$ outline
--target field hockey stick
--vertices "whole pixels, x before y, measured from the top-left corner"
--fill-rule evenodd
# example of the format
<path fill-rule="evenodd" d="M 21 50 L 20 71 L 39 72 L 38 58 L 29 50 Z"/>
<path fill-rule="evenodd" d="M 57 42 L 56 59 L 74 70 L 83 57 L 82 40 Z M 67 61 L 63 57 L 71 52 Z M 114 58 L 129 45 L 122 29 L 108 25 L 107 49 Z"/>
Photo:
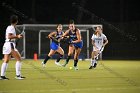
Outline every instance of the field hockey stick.
<path fill-rule="evenodd" d="M 65 37 L 62 39 L 63 38 L 56 39 L 56 37 L 50 37 L 50 39 L 51 39 L 56 43 L 61 43 L 59 42 L 64 43 L 70 44 L 70 42 L 69 37 Z M 47 36 L 47 38 L 48 38 L 48 37 Z"/>
<path fill-rule="evenodd" d="M 60 42 L 68 44 L 69 44 L 73 43 L 71 42 L 69 36 L 65 36 L 63 39 L 62 38 Z"/>
<path fill-rule="evenodd" d="M 93 58 L 97 59 L 100 54 L 101 54 L 104 49 L 103 45 L 99 51 L 99 53 Z"/>
<path fill-rule="evenodd" d="M 20 34 L 21 35 L 23 36 L 25 32 L 23 31 L 25 30 L 20 31 L 17 27 L 16 29 Z M 16 46 L 17 46 L 20 39 L 18 37 L 16 40 Z"/>

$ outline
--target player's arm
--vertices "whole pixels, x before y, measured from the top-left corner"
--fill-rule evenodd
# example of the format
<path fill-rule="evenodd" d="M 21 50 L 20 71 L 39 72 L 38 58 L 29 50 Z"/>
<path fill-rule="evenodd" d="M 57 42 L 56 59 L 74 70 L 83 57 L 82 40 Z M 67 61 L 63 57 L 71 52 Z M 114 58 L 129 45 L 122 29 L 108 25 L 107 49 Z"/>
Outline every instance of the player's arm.
<path fill-rule="evenodd" d="M 69 41 L 70 39 L 68 35 L 68 33 L 64 33 L 63 31 L 63 34 L 61 38 L 59 38 L 60 40 L 60 42 L 65 43 L 71 43 Z"/>
<path fill-rule="evenodd" d="M 95 46 L 95 42 L 96 41 L 92 40 L 92 44 L 95 48 L 96 44 Z"/>
<path fill-rule="evenodd" d="M 56 31 L 53 32 L 48 35 L 48 38 L 52 39 L 54 42 L 59 43 L 60 41 L 61 40 L 57 40 L 55 36 L 57 33 Z"/>
<path fill-rule="evenodd" d="M 76 32 L 77 38 L 77 40 L 73 41 L 72 42 L 72 43 L 76 43 L 81 42 L 81 34 L 79 28 Z"/>
<path fill-rule="evenodd" d="M 55 30 L 54 32 L 52 32 L 48 35 L 48 39 L 49 37 L 50 39 L 56 35 L 56 34 Z"/>
<path fill-rule="evenodd" d="M 92 45 L 97 48 L 96 43 L 95 45 L 95 40 L 92 40 Z"/>
<path fill-rule="evenodd" d="M 108 44 L 108 40 L 106 36 L 103 34 L 103 41 L 104 39 L 103 47 L 107 46 L 105 45 Z"/>
<path fill-rule="evenodd" d="M 103 47 L 105 47 L 108 43 L 108 39 L 103 40 L 106 42 L 103 43 Z"/>
<path fill-rule="evenodd" d="M 93 33 L 91 40 L 93 41 L 91 42 L 93 46 L 94 47 L 98 49 L 95 43 L 95 35 Z"/>
<path fill-rule="evenodd" d="M 62 38 L 67 37 L 68 33 L 69 35 L 69 30 L 66 30 L 64 34 L 63 33 Z"/>
<path fill-rule="evenodd" d="M 11 33 L 8 34 L 8 39 L 13 39 L 22 38 L 23 36 L 21 34 L 17 35 L 16 36 Z"/>

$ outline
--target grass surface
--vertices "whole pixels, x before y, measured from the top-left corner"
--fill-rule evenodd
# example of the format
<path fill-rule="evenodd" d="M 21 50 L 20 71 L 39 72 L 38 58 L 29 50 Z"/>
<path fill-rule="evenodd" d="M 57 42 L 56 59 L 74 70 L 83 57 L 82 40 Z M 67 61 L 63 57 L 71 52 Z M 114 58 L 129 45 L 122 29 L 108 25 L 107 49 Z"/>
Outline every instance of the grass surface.
<path fill-rule="evenodd" d="M 114 61 L 108 60 L 99 62 L 96 69 L 88 70 L 90 62 L 88 61 L 79 61 L 79 69 L 80 70 L 76 71 L 73 69 L 70 70 L 69 67 L 73 66 L 73 63 L 71 59 L 70 62 L 65 68 L 63 67 L 59 67 L 54 64 L 54 60 L 52 60 L 48 61 L 46 68 L 43 69 L 41 65 L 41 60 L 36 61 L 32 60 L 23 60 L 22 69 L 22 74 L 27 77 L 26 78 L 25 80 L 17 80 L 13 77 L 15 77 L 15 60 L 13 60 L 9 63 L 6 75 L 11 80 L 0 80 L 0 93 L 140 93 L 140 61 Z M 0 66 L 2 63 L 2 61 L 0 61 Z M 61 61 L 64 62 L 64 60 Z"/>

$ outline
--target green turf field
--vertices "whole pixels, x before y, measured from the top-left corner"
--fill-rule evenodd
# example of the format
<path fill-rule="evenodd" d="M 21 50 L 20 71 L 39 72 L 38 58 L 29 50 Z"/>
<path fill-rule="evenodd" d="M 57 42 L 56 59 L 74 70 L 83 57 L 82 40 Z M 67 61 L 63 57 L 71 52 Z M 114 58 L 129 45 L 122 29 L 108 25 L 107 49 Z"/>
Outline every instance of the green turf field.
<path fill-rule="evenodd" d="M 72 59 L 65 69 L 64 67 L 59 67 L 54 64 L 54 60 L 52 60 L 48 61 L 47 67 L 43 69 L 40 63 L 41 63 L 42 60 L 35 61 L 33 60 L 23 60 L 22 70 L 22 74 L 27 77 L 26 78 L 25 80 L 17 80 L 13 77 L 15 77 L 15 71 L 14 64 L 15 66 L 15 62 L 14 60 L 9 63 L 8 69 L 6 75 L 11 80 L 0 80 L 0 93 L 140 93 L 140 61 L 114 61 L 108 60 L 104 61 L 100 61 L 96 69 L 91 70 L 87 69 L 89 68 L 90 61 L 79 61 L 79 70 L 77 71 L 73 70 L 75 69 L 70 70 L 69 67 L 73 65 Z M 2 61 L 0 61 L 0 66 L 2 63 Z"/>

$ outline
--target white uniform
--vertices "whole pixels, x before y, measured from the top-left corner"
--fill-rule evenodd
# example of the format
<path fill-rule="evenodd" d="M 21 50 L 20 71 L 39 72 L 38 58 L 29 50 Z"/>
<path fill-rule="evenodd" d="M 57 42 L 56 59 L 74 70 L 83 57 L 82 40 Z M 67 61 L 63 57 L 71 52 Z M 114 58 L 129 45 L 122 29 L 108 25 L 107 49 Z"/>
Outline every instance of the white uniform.
<path fill-rule="evenodd" d="M 99 36 L 95 35 L 96 34 L 93 34 L 91 39 L 94 41 L 97 48 L 96 49 L 93 45 L 93 51 L 97 51 L 100 50 L 103 45 L 104 40 L 107 40 L 107 38 L 103 33 Z"/>
<path fill-rule="evenodd" d="M 15 43 L 15 39 L 8 39 L 8 34 L 10 33 L 16 36 L 16 32 L 14 26 L 11 25 L 7 27 L 6 32 L 5 38 L 6 38 L 5 42 L 3 46 L 3 54 L 10 54 L 11 53 L 11 49 L 15 49 L 13 50 L 18 51 L 15 47 L 16 47 Z"/>

